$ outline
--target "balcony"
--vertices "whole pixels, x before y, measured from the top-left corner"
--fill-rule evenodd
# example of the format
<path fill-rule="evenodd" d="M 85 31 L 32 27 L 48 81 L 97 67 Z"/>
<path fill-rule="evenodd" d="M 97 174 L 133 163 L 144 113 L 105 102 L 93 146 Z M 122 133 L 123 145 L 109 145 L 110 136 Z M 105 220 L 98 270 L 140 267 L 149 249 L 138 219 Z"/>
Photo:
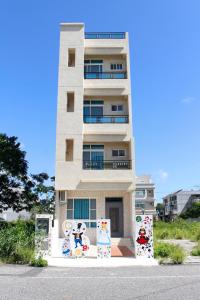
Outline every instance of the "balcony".
<path fill-rule="evenodd" d="M 127 79 L 127 72 L 84 72 L 84 79 Z"/>
<path fill-rule="evenodd" d="M 85 39 L 125 39 L 126 37 L 126 36 L 125 32 L 87 32 L 89 33 L 85 33 Z"/>
<path fill-rule="evenodd" d="M 129 119 L 128 115 L 108 115 L 98 116 L 94 116 L 90 115 L 92 116 L 84 116 L 83 119 L 84 123 L 89 124 L 94 124 L 99 123 L 104 124 L 102 123 L 120 124 L 129 123 Z"/>
<path fill-rule="evenodd" d="M 106 170 L 104 169 L 113 170 L 124 170 L 131 169 L 131 160 L 104 160 L 100 161 L 84 160 L 83 163 L 83 169 L 86 170 Z"/>

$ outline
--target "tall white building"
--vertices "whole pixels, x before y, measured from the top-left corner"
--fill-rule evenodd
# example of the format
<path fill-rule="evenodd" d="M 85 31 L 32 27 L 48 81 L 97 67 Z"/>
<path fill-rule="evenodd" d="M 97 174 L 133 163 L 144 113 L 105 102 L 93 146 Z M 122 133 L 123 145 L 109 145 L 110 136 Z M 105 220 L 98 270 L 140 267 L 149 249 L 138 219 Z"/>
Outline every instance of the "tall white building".
<path fill-rule="evenodd" d="M 93 243 L 95 242 L 96 228 L 96 223 L 91 221 L 101 218 L 109 218 L 111 222 L 111 235 L 114 240 L 127 240 L 133 237 L 134 231 L 135 207 L 134 199 L 135 179 L 134 144 L 132 129 L 131 86 L 128 32 L 100 33 L 85 33 L 83 23 L 62 23 L 60 33 L 59 77 L 58 82 L 57 124 L 56 149 L 56 177 L 55 181 L 56 195 L 56 217 L 59 223 L 59 237 L 63 236 L 61 225 L 67 219 L 86 219 L 88 227 L 87 233 Z"/>

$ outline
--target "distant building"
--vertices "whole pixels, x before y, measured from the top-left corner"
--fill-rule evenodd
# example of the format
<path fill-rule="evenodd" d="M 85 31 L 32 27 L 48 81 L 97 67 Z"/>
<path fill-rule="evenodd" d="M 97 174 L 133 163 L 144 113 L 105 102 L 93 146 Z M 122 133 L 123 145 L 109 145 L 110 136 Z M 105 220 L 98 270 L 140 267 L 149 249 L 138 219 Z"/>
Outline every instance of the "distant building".
<path fill-rule="evenodd" d="M 196 190 L 196 191 L 193 190 L 189 191 L 179 190 L 166 196 L 163 199 L 164 208 L 165 218 L 170 220 L 175 218 L 182 213 L 192 206 L 193 203 L 195 202 L 199 202 L 200 200 L 200 190 Z"/>
<path fill-rule="evenodd" d="M 10 209 L 7 210 L 2 212 L 1 214 L 0 212 L 0 220 L 9 221 L 7 222 L 18 220 L 16 219 L 21 219 L 26 220 L 30 219 L 30 213 L 25 210 L 18 212 L 12 211 L 14 210 L 10 208 Z"/>
<path fill-rule="evenodd" d="M 156 209 L 154 205 L 155 200 L 154 196 L 155 184 L 151 182 L 151 177 L 147 175 L 142 175 L 144 176 L 140 176 L 136 177 L 136 185 L 135 200 L 135 204 L 136 214 L 151 214 L 156 215 Z"/>

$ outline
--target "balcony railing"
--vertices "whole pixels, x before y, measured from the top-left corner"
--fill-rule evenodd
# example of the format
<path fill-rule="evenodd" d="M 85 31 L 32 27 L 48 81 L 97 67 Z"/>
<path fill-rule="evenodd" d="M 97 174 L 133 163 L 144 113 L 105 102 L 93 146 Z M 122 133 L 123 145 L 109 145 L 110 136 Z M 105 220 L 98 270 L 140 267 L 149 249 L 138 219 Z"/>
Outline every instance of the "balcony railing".
<path fill-rule="evenodd" d="M 125 32 L 92 32 L 90 33 L 85 33 L 85 39 L 125 39 L 126 35 L 125 36 Z"/>
<path fill-rule="evenodd" d="M 131 160 L 110 160 L 96 161 L 86 160 L 84 161 L 83 162 L 83 169 L 92 170 L 97 170 L 112 169 L 116 169 L 120 170 L 125 169 L 131 169 Z"/>
<path fill-rule="evenodd" d="M 129 119 L 128 115 L 109 115 L 97 116 L 94 115 L 90 116 L 84 116 L 83 119 L 84 123 L 90 124 L 91 123 L 128 123 L 129 121 Z"/>
<path fill-rule="evenodd" d="M 127 72 L 84 72 L 84 78 L 87 79 L 126 79 L 127 77 Z"/>

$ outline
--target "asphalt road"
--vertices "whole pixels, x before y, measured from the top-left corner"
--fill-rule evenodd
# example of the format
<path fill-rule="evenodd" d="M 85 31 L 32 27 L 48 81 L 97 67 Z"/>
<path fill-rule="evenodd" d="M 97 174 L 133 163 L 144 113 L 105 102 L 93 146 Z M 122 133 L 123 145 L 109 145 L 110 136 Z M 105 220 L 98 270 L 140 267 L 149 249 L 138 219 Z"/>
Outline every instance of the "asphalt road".
<path fill-rule="evenodd" d="M 147 300 L 155 299 L 174 300 L 179 299 L 183 300 L 190 299 L 195 300 L 200 298 L 200 265 L 161 266 L 151 267 L 137 267 L 103 268 L 59 268 L 49 267 L 44 269 L 40 268 L 34 268 L 26 266 L 2 265 L 0 268 L 0 300 L 19 300 L 61 299 L 65 300 L 78 299 L 82 300 L 89 299 L 107 300 L 110 299 L 149 299 Z"/>

